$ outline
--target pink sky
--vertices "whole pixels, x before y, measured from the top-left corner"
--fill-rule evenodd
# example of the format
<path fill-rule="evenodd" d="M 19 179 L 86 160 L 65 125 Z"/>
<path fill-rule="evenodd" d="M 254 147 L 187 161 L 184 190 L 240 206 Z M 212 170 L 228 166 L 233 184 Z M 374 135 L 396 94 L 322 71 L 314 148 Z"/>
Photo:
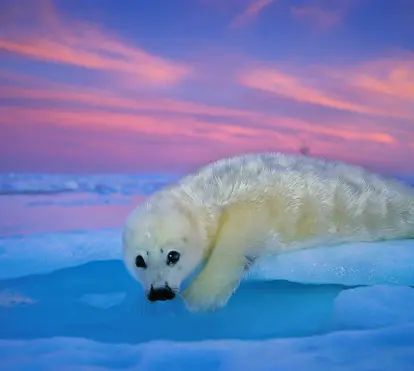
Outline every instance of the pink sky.
<path fill-rule="evenodd" d="M 7 0 L 0 5 L 0 172 L 162 172 L 186 171 L 216 158 L 249 152 L 270 151 L 298 152 L 301 145 L 308 145 L 313 155 L 360 164 L 384 172 L 409 173 L 414 171 L 414 7 L 410 1 L 336 0 L 328 1 L 248 0 L 185 0 L 174 6 L 166 2 L 163 9 L 147 0 L 138 4 L 127 0 L 122 8 L 114 3 L 97 8 L 98 1 Z M 391 21 L 383 17 L 392 11 L 395 16 Z"/>

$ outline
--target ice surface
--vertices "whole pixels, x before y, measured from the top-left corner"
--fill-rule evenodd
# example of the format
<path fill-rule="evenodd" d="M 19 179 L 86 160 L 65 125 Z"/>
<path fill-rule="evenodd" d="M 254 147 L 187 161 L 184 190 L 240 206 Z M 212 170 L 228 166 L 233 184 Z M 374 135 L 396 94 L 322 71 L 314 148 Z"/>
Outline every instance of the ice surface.
<path fill-rule="evenodd" d="M 116 293 L 104 294 L 88 294 L 84 295 L 78 299 L 79 302 L 98 308 L 102 308 L 106 309 L 122 304 L 126 297 L 126 292 L 114 292 Z"/>
<path fill-rule="evenodd" d="M 279 366 L 283 369 L 299 366 L 304 362 L 313 362 L 316 366 L 327 367 L 346 362 L 366 367 L 375 349 L 380 353 L 385 348 L 390 358 L 378 367 L 404 365 L 413 359 L 404 347 L 414 347 L 414 337 L 405 329 L 413 323 L 414 289 L 407 287 L 383 286 L 348 288 L 338 285 L 308 285 L 283 281 L 258 281 L 244 282 L 224 309 L 212 313 L 194 314 L 187 311 L 180 300 L 151 304 L 145 300 L 141 287 L 127 274 L 120 260 L 91 262 L 41 275 L 35 275 L 0 281 L 0 340 L 0 359 L 11 364 L 7 370 L 24 369 L 27 357 L 32 358 L 32 367 L 58 370 L 63 359 L 69 359 L 68 367 L 79 362 L 85 366 L 99 364 L 105 369 L 135 367 L 139 362 L 142 370 L 155 369 L 163 359 L 175 367 L 196 367 L 203 369 L 203 359 L 207 365 L 222 365 L 224 371 L 253 359 L 259 370 Z M 370 329 L 394 326 L 402 327 L 369 334 L 363 332 L 332 333 L 345 330 Z M 54 339 L 53 341 L 11 342 L 21 340 Z M 49 353 L 48 362 L 42 366 L 43 359 L 37 357 Z M 389 342 L 397 340 L 395 355 Z M 270 359 L 272 347 L 280 357 Z M 364 338 L 369 340 L 368 344 L 359 350 Z M 18 361 L 12 357 L 17 351 L 21 354 Z M 85 343 L 81 338 L 95 341 Z M 228 342 L 229 338 L 241 342 Z M 169 361 L 160 355 L 170 356 Z"/>
<path fill-rule="evenodd" d="M 141 288 L 129 275 L 120 260 L 96 261 L 79 266 L 68 268 L 41 275 L 35 275 L 0 281 L 0 338 L 25 338 L 67 336 L 84 337 L 98 341 L 140 343 L 157 339 L 165 339 L 177 341 L 199 341 L 207 339 L 223 339 L 227 338 L 250 339 L 263 339 L 286 336 L 304 336 L 329 331 L 332 325 L 330 320 L 335 298 L 344 288 L 338 285 L 328 285 L 318 286 L 290 283 L 285 281 L 263 282 L 247 282 L 242 285 L 225 308 L 219 311 L 195 315 L 188 311 L 180 299 L 163 303 L 151 303 L 147 301 Z"/>
<path fill-rule="evenodd" d="M 414 240 L 342 245 L 289 253 L 257 262 L 252 273 L 236 292 L 224 309 L 212 313 L 194 314 L 187 311 L 180 299 L 169 302 L 152 304 L 145 300 L 141 287 L 128 274 L 121 260 L 121 232 L 119 228 L 101 228 L 114 225 L 114 221 L 98 218 L 97 214 L 115 215 L 116 220 L 121 220 L 136 195 L 143 195 L 168 182 L 168 177 L 110 176 L 64 176 L 11 175 L 0 177 L 1 205 L 6 205 L 0 223 L 14 215 L 14 220 L 0 239 L 0 368 L 7 371 L 42 370 L 184 370 L 271 370 L 284 371 L 305 370 L 314 371 L 334 370 L 373 371 L 412 370 L 414 362 L 414 288 Z M 35 230 L 43 232 L 34 234 L 25 224 L 38 224 Z M 60 219 L 58 229 L 52 229 L 51 220 Z"/>
<path fill-rule="evenodd" d="M 361 329 L 361 322 L 368 318 L 367 328 L 402 324 L 413 320 L 414 297 L 412 288 L 387 286 L 351 288 L 339 285 L 314 285 L 294 283 L 286 281 L 256 281 L 244 282 L 224 308 L 219 311 L 194 315 L 188 312 L 180 299 L 163 303 L 151 303 L 146 300 L 141 288 L 127 273 L 120 260 L 96 261 L 39 275 L 34 275 L 0 281 L 0 338 L 14 339 L 19 338 L 54 337 L 74 336 L 87 338 L 102 342 L 123 343 L 141 343 L 159 339 L 175 341 L 200 341 L 208 339 L 266 339 L 278 337 L 308 336 L 343 329 Z M 370 316 L 369 311 L 379 311 L 381 317 Z"/>
<path fill-rule="evenodd" d="M 137 345 L 125 344 L 106 344 L 80 338 L 64 338 L 42 339 L 30 341 L 18 341 L 0 340 L 0 357 L 3 369 L 9 371 L 102 370 L 138 370 L 142 371 L 159 370 L 179 371 L 192 370 L 202 370 L 291 371 L 299 370 L 332 371 L 341 370 L 364 371 L 373 370 L 378 371 L 411 370 L 414 363 L 414 323 L 400 326 L 367 331 L 341 332 L 307 338 L 277 339 L 265 341 L 240 341 L 228 340 L 196 342 L 177 342 L 155 341 Z"/>
<path fill-rule="evenodd" d="M 346 328 L 368 329 L 393 325 L 403 324 L 409 322 L 414 322 L 414 289 L 410 287 L 399 287 L 374 286 L 370 287 L 355 288 L 344 291 L 335 299 L 334 306 L 334 320 L 337 325 Z"/>

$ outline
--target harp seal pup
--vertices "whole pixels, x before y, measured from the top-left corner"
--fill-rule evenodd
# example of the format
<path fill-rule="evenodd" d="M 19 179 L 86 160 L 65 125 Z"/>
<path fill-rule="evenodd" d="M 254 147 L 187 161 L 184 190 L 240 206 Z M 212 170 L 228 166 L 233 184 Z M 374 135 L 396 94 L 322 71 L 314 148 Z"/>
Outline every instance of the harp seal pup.
<path fill-rule="evenodd" d="M 149 301 L 168 300 L 180 295 L 190 310 L 197 311 L 213 310 L 225 305 L 256 258 L 269 254 L 280 254 L 284 252 L 344 242 L 384 240 L 402 238 L 412 238 L 414 234 L 414 189 L 393 179 L 388 179 L 357 166 L 304 156 L 278 153 L 250 154 L 219 160 L 202 167 L 197 171 L 154 193 L 132 211 L 126 221 L 123 232 L 123 256 L 127 269 L 142 285 Z M 181 292 L 180 285 L 198 267 L 202 268 L 190 284 Z"/>

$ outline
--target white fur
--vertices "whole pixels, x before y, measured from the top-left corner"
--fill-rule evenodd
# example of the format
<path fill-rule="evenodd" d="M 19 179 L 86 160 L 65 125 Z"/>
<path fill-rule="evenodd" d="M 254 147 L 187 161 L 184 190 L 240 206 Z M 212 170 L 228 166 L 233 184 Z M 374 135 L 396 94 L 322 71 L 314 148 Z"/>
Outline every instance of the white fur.
<path fill-rule="evenodd" d="M 384 178 L 355 166 L 297 155 L 275 154 L 253 154 L 220 160 L 204 167 L 173 185 L 155 193 L 133 211 L 126 222 L 123 238 L 125 262 L 130 272 L 142 283 L 144 290 L 167 283 L 177 291 L 183 280 L 201 264 L 206 265 L 182 294 L 188 306 L 195 310 L 213 309 L 224 305 L 237 287 L 253 259 L 268 253 L 273 254 L 296 249 L 309 248 L 320 244 L 410 237 L 414 237 L 414 190 L 394 180 Z M 171 267 L 166 265 L 166 256 L 169 250 L 178 250 L 182 256 L 177 264 Z M 148 269 L 135 268 L 135 256 L 141 253 L 148 263 Z"/>

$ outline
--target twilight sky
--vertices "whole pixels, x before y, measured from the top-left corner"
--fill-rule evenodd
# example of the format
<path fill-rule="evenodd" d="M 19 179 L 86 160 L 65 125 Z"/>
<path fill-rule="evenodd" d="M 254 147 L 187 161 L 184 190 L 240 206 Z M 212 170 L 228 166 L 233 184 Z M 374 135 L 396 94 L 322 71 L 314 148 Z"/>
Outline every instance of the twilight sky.
<path fill-rule="evenodd" d="M 78 0 L 0 0 L 0 172 L 145 172 L 188 171 L 201 164 L 221 157 L 248 152 L 267 151 L 298 152 L 301 145 L 308 145 L 313 155 L 360 164 L 381 172 L 414 173 L 414 0 Z"/>

